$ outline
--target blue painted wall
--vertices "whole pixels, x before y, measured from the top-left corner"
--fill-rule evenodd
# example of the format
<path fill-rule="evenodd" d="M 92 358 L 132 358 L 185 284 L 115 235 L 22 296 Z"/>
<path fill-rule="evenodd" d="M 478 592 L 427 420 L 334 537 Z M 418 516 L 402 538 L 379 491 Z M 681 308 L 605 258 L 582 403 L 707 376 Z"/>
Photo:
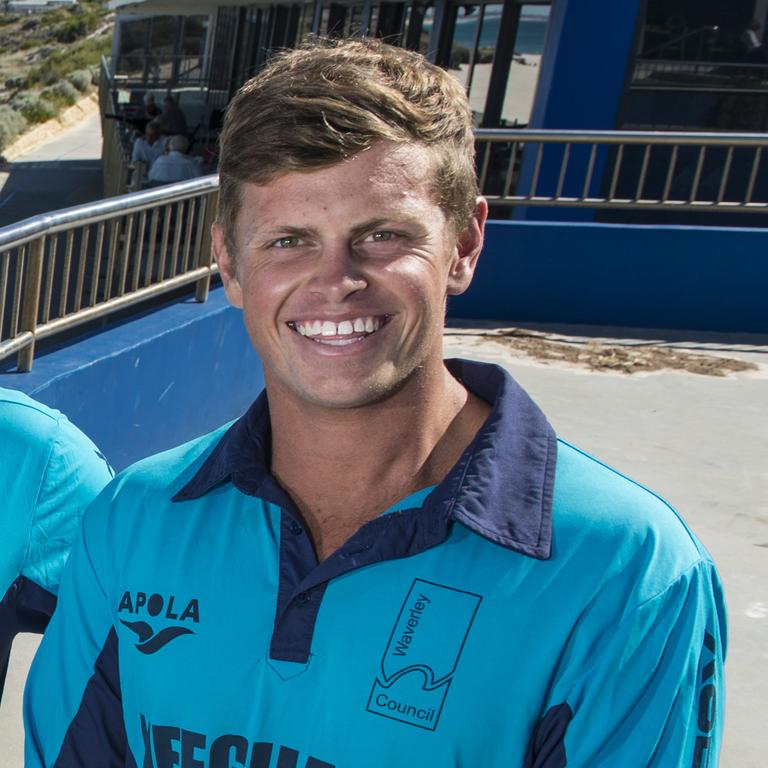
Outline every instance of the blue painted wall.
<path fill-rule="evenodd" d="M 538 128 L 563 129 L 574 128 L 611 129 L 615 127 L 629 61 L 631 57 L 640 4 L 640 0 L 554 0 L 552 7 L 535 100 L 529 125 Z"/>
<path fill-rule="evenodd" d="M 612 130 L 616 127 L 629 65 L 631 61 L 641 0 L 554 0 L 552 7 L 534 103 L 529 123 L 531 128 Z M 515 220 L 593 220 L 594 212 L 586 209 L 558 210 L 543 208 L 520 208 L 515 211 Z M 544 155 L 537 191 L 541 195 L 553 194 L 556 188 L 562 152 L 559 148 L 549 146 Z M 563 190 L 565 194 L 579 195 L 588 163 L 589 147 L 576 147 L 572 152 L 569 165 L 571 172 Z M 526 193 L 531 184 L 536 155 L 531 147 L 524 157 L 518 190 Z M 596 164 L 591 194 L 599 193 L 606 154 L 601 153 Z"/>
<path fill-rule="evenodd" d="M 222 288 L 212 290 L 208 301 L 202 305 L 192 301 L 175 304 L 37 358 L 30 374 L 0 374 L 0 385 L 19 389 L 63 412 L 99 446 L 116 470 L 145 456 L 183 443 L 239 416 L 263 387 L 261 364 L 251 345 L 243 326 L 240 312 L 228 306 Z"/>
<path fill-rule="evenodd" d="M 768 303 L 765 298 L 768 281 L 768 231 L 756 229 L 639 226 L 552 222 L 490 222 L 487 227 L 485 247 L 470 291 L 450 301 L 449 315 L 456 318 L 493 319 L 735 332 L 768 332 Z"/>

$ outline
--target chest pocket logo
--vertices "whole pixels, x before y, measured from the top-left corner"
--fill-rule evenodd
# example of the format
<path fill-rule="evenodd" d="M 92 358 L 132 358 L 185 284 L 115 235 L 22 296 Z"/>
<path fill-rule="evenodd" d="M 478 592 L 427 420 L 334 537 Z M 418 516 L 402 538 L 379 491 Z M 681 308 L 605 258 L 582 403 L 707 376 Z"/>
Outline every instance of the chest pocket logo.
<path fill-rule="evenodd" d="M 382 659 L 381 676 L 375 679 L 367 707 L 369 712 L 428 730 L 435 731 L 464 646 L 482 598 L 475 594 L 419 579 L 415 579 L 404 601 Z"/>
<path fill-rule="evenodd" d="M 196 598 L 180 604 L 187 606 L 180 610 L 175 596 L 171 595 L 167 598 L 157 593 L 147 596 L 146 592 L 137 592 L 125 591 L 118 606 L 118 614 L 131 615 L 132 619 L 120 618 L 122 624 L 136 634 L 138 642 L 134 646 L 143 654 L 153 654 L 181 635 L 194 634 L 194 629 L 189 625 L 199 623 L 199 604 Z M 145 615 L 152 619 L 178 622 L 155 631 L 149 622 L 138 617 Z"/>

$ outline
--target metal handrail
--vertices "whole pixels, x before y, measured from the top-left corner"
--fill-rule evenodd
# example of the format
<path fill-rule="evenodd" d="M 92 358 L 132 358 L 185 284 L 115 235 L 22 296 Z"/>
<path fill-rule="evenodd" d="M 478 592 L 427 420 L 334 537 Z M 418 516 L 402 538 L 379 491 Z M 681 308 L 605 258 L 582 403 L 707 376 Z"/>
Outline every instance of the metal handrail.
<path fill-rule="evenodd" d="M 86 226 L 118 216 L 133 214 L 158 204 L 169 204 L 189 199 L 192 196 L 218 191 L 218 174 L 213 174 L 191 180 L 143 190 L 30 217 L 12 225 L 0 228 L 0 253 L 10 248 L 21 245 L 43 234 L 51 235 L 69 229 L 73 226 Z"/>
<path fill-rule="evenodd" d="M 764 189 L 766 176 L 763 159 L 768 149 L 768 135 L 755 133 L 549 130 L 512 129 L 478 129 L 476 133 L 479 188 L 489 201 L 498 206 L 529 206 L 586 207 L 598 209 L 693 210 L 764 213 L 768 210 L 768 190 Z"/>
<path fill-rule="evenodd" d="M 28 371 L 32 367 L 36 341 L 70 330 L 101 317 L 194 283 L 196 300 L 205 302 L 216 265 L 211 263 L 210 231 L 217 205 L 218 177 L 214 175 L 110 198 L 32 217 L 0 230 L 0 361 L 16 354 L 18 371 Z"/>
<path fill-rule="evenodd" d="M 582 130 L 539 130 L 527 129 L 476 129 L 475 134 L 477 141 L 519 141 L 530 143 L 614 144 L 648 144 L 698 146 L 704 144 L 715 146 L 768 146 L 768 134 L 758 133 L 687 132 Z"/>

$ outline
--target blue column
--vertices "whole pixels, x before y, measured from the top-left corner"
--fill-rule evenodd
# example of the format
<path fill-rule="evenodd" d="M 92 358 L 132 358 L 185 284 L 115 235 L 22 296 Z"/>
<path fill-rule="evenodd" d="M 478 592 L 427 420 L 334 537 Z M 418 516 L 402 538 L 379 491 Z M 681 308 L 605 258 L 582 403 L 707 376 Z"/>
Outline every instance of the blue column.
<path fill-rule="evenodd" d="M 535 99 L 529 123 L 531 128 L 572 129 L 614 129 L 618 122 L 618 116 L 633 51 L 642 0 L 554 0 L 552 7 Z M 562 209 L 518 209 L 515 218 L 528 219 L 593 219 L 591 212 Z M 556 186 L 560 166 L 558 153 L 553 147 L 551 152 L 546 152 L 537 189 L 543 194 L 552 193 Z M 586 147 L 571 150 L 574 192 L 579 192 L 583 177 L 578 171 L 582 165 L 586 168 L 589 151 Z M 532 178 L 535 151 L 532 147 L 524 159 L 518 189 L 525 191 Z M 600 169 L 597 165 L 595 176 L 595 190 L 599 187 Z M 563 191 L 568 195 L 570 172 Z"/>

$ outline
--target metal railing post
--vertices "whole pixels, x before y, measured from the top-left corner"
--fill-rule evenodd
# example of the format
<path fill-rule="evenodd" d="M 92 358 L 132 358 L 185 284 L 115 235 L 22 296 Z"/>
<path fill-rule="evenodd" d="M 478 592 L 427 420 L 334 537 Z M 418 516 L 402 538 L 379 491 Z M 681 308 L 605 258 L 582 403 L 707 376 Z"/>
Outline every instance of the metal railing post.
<path fill-rule="evenodd" d="M 212 247 L 211 228 L 216 216 L 218 199 L 218 195 L 215 191 L 208 194 L 205 199 L 205 212 L 202 223 L 203 231 L 201 240 L 200 251 L 198 255 L 198 266 L 205 266 L 210 267 L 212 260 Z M 207 301 L 210 285 L 211 272 L 209 271 L 207 275 L 196 282 L 195 289 L 195 297 L 197 302 L 203 302 Z"/>
<path fill-rule="evenodd" d="M 21 333 L 31 333 L 31 340 L 18 352 L 17 361 L 17 367 L 20 372 L 27 372 L 31 370 L 33 362 L 35 349 L 35 335 L 41 290 L 45 236 L 33 240 L 30 244 L 23 290 L 21 322 Z"/>

